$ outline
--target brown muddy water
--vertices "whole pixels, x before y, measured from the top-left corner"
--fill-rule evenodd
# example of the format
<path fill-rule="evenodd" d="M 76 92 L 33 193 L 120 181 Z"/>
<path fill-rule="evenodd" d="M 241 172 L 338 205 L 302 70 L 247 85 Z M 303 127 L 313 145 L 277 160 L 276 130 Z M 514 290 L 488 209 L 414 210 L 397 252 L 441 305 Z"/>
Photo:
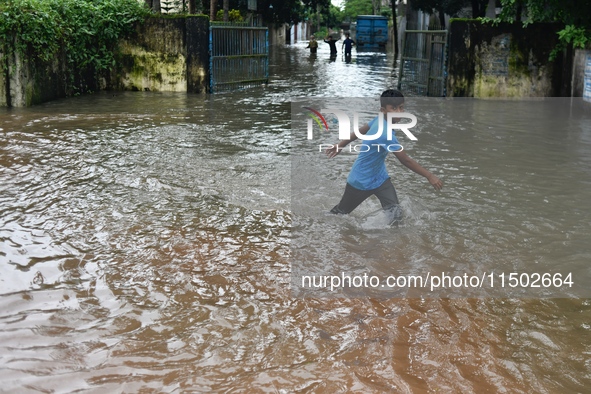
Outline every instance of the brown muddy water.
<path fill-rule="evenodd" d="M 311 60 L 303 45 L 274 49 L 271 58 L 271 83 L 266 87 L 208 97 L 144 92 L 102 93 L 52 102 L 32 108 L 0 111 L 0 391 L 12 393 L 187 393 L 587 393 L 591 385 L 591 303 L 587 294 L 590 256 L 591 130 L 588 114 L 576 115 L 566 127 L 542 128 L 538 103 L 469 102 L 469 114 L 442 121 L 432 107 L 428 123 L 440 126 L 440 134 L 425 127 L 409 154 L 443 179 L 446 189 L 436 194 L 424 180 L 388 160 L 408 220 L 400 229 L 368 228 L 362 220 L 378 203 L 369 201 L 349 218 L 329 218 L 325 213 L 339 197 L 353 158 L 344 154 L 322 167 L 310 153 L 311 177 L 292 177 L 292 139 L 290 99 L 305 96 L 374 98 L 396 82 L 390 56 L 369 53 L 353 55 L 353 62 L 330 61 L 325 47 Z M 292 291 L 292 185 L 309 192 L 299 213 L 307 217 L 306 237 L 312 240 L 332 239 L 335 245 L 309 243 L 306 247 L 322 249 L 331 258 L 343 248 L 348 257 L 356 245 L 371 243 L 413 265 L 476 270 L 468 262 L 515 263 L 527 260 L 575 272 L 578 288 L 559 297 L 340 297 L 297 297 Z M 513 107 L 520 113 L 501 130 L 490 128 Z M 384 248 L 378 241 L 386 236 L 394 240 Z"/>

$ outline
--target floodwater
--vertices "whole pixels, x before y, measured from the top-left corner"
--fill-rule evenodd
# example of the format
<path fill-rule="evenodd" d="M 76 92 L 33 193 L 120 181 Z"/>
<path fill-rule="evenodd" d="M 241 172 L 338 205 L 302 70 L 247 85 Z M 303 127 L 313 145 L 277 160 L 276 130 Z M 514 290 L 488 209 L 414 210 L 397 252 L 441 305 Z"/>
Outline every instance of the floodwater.
<path fill-rule="evenodd" d="M 519 297 L 297 297 L 292 291 L 292 183 L 303 182 L 292 174 L 291 98 L 304 96 L 373 98 L 396 82 L 390 55 L 354 53 L 352 62 L 330 61 L 326 47 L 312 60 L 303 45 L 273 48 L 269 86 L 209 97 L 145 92 L 103 93 L 52 102 L 32 108 L 0 111 L 0 391 L 15 393 L 134 392 L 332 393 L 336 392 L 391 393 L 585 393 L 591 386 L 591 301 L 565 292 L 563 298 Z M 446 189 L 436 194 L 421 177 L 388 161 L 406 216 L 404 225 L 395 229 L 367 226 L 363 218 L 377 206 L 373 199 L 348 218 L 326 216 L 324 212 L 338 201 L 353 157 L 342 154 L 322 167 L 316 154 L 310 163 L 315 172 L 302 184 L 308 203 L 297 213 L 308 217 L 309 230 L 296 232 L 312 239 L 325 237 L 322 224 L 334 241 L 324 253 L 332 259 L 342 245 L 347 256 L 357 253 L 354 247 L 390 235 L 401 260 L 424 267 L 433 262 L 460 270 L 470 261 L 501 261 L 554 261 L 584 278 L 591 255 L 589 243 L 591 180 L 591 130 L 588 116 L 576 116 L 565 133 L 532 130 L 538 104 L 471 101 L 469 118 L 437 119 L 435 108 L 430 123 L 441 125 L 441 134 L 424 127 L 409 154 L 441 177 Z M 500 112 L 518 105 L 520 116 L 508 129 L 489 131 Z"/>

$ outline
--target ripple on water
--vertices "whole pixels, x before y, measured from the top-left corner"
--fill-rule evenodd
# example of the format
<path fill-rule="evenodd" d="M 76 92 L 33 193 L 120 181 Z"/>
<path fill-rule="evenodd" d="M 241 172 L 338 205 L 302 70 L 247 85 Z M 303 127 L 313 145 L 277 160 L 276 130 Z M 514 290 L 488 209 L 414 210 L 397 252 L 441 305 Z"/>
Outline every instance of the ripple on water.
<path fill-rule="evenodd" d="M 352 63 L 330 62 L 324 47 L 313 60 L 302 45 L 276 50 L 271 84 L 265 87 L 211 97 L 143 92 L 95 95 L 58 101 L 34 108 L 0 112 L 0 378 L 6 391 L 186 391 L 329 392 L 582 392 L 589 386 L 590 302 L 577 299 L 406 298 L 358 297 L 352 291 L 337 297 L 296 298 L 290 290 L 293 272 L 303 263 L 294 257 L 311 253 L 323 258 L 312 267 L 321 271 L 351 266 L 361 272 L 369 267 L 359 257 L 372 258 L 377 273 L 391 273 L 393 265 L 400 269 L 477 270 L 481 263 L 518 266 L 521 260 L 553 262 L 558 269 L 589 260 L 587 239 L 589 179 L 581 165 L 589 161 L 586 123 L 568 132 L 569 142 L 561 144 L 545 129 L 530 130 L 535 119 L 509 119 L 506 126 L 496 128 L 499 113 L 509 113 L 515 101 L 496 109 L 472 103 L 444 120 L 432 106 L 423 110 L 432 128 L 423 127 L 417 145 L 409 145 L 409 154 L 442 176 L 447 186 L 442 194 L 431 193 L 427 183 L 389 160 L 407 221 L 392 233 L 370 220 L 379 203 L 370 200 L 349 218 L 324 215 L 339 199 L 353 156 L 342 155 L 331 162 L 305 156 L 312 170 L 294 175 L 290 106 L 291 97 L 375 97 L 385 88 L 396 85 L 389 56 L 359 53 Z"/>

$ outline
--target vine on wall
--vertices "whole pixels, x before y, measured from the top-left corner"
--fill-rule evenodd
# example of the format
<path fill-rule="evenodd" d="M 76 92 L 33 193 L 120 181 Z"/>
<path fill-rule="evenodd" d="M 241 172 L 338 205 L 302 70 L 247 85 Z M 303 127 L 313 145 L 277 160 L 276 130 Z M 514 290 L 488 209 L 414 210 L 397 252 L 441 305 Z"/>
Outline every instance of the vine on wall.
<path fill-rule="evenodd" d="M 65 57 L 67 69 L 71 71 L 71 85 L 75 79 L 74 74 L 84 72 L 81 70 L 93 70 L 95 77 L 108 70 L 115 64 L 115 53 L 119 39 L 132 31 L 135 22 L 143 21 L 150 12 L 144 5 L 136 0 L 4 0 L 0 5 L 0 51 L 9 56 L 17 53 L 26 58 L 50 63 L 61 50 Z"/>

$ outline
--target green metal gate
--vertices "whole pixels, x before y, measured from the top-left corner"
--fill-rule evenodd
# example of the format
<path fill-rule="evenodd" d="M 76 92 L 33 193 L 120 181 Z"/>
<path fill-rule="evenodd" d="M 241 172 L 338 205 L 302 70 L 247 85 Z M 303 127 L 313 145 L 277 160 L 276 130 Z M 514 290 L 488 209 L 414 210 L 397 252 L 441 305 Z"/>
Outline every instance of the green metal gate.
<path fill-rule="evenodd" d="M 398 88 L 406 93 L 418 96 L 425 96 L 442 97 L 446 95 L 445 86 L 445 67 L 447 44 L 447 30 L 408 30 L 404 32 L 402 43 L 400 72 Z"/>
<path fill-rule="evenodd" d="M 269 58 L 268 29 L 264 27 L 256 27 L 232 24 L 217 24 L 211 23 L 209 29 L 210 80 L 209 87 L 210 93 L 239 89 L 267 83 L 269 78 Z"/>

